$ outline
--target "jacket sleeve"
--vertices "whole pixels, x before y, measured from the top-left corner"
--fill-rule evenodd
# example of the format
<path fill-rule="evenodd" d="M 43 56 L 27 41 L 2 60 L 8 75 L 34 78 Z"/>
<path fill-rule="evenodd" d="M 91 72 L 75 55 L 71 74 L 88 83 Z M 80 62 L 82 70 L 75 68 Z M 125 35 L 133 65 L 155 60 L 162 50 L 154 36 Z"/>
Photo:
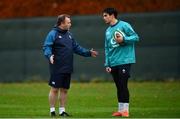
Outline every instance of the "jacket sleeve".
<path fill-rule="evenodd" d="M 124 29 L 125 33 L 124 40 L 125 43 L 133 43 L 139 41 L 139 37 L 133 29 L 130 24 L 126 23 Z"/>
<path fill-rule="evenodd" d="M 105 62 L 104 66 L 107 67 L 109 67 L 109 63 L 108 54 L 108 46 L 106 38 L 105 41 Z"/>
<path fill-rule="evenodd" d="M 91 55 L 91 54 L 90 50 L 86 49 L 82 47 L 73 39 L 72 38 L 73 42 L 73 49 L 74 53 L 75 53 L 82 56 L 86 57 L 90 57 Z"/>
<path fill-rule="evenodd" d="M 49 59 L 52 54 L 52 49 L 53 43 L 55 39 L 55 33 L 57 32 L 53 31 L 50 31 L 47 36 L 44 43 L 43 48 L 44 56 Z"/>

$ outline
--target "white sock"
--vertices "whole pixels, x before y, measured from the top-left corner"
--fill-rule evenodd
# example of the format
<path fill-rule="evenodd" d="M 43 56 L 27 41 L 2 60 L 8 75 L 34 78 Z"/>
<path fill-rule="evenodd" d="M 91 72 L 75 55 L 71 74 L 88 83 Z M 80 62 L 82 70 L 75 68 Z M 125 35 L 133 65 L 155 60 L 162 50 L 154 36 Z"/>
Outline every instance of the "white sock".
<path fill-rule="evenodd" d="M 59 107 L 59 114 L 60 114 L 64 112 L 65 112 L 65 107 Z"/>
<path fill-rule="evenodd" d="M 129 103 L 124 103 L 124 111 L 130 112 L 129 111 Z"/>
<path fill-rule="evenodd" d="M 124 103 L 120 102 L 118 104 L 118 112 L 122 112 L 124 109 Z"/>
<path fill-rule="evenodd" d="M 50 110 L 50 112 L 55 112 L 55 107 L 51 107 Z"/>

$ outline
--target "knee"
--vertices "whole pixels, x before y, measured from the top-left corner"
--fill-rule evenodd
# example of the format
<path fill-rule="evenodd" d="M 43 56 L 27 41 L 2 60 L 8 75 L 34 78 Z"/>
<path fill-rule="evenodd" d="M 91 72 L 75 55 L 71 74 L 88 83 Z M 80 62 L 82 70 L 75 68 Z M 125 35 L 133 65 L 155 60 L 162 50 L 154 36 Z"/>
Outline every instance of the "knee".
<path fill-rule="evenodd" d="M 60 91 L 60 92 L 65 94 L 69 91 L 66 89 L 65 89 L 61 88 Z"/>
<path fill-rule="evenodd" d="M 56 88 L 51 88 L 50 92 L 54 94 L 57 94 L 58 93 L 58 89 Z"/>

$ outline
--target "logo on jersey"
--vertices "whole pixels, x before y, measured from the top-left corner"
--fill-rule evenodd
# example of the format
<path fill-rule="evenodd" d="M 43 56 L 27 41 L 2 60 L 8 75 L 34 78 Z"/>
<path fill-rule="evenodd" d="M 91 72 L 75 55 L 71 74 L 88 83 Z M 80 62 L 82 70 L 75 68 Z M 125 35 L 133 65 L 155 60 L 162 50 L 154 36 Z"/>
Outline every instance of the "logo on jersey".
<path fill-rule="evenodd" d="M 52 80 L 52 84 L 55 85 L 55 82 L 53 81 Z"/>
<path fill-rule="evenodd" d="M 124 73 L 125 75 L 126 71 L 125 69 L 124 69 L 122 69 L 122 73 Z"/>
<path fill-rule="evenodd" d="M 57 37 L 62 38 L 62 36 L 60 35 Z"/>
<path fill-rule="evenodd" d="M 110 41 L 110 42 L 113 48 L 114 47 L 118 47 L 119 45 L 115 40 L 113 36 Z"/>

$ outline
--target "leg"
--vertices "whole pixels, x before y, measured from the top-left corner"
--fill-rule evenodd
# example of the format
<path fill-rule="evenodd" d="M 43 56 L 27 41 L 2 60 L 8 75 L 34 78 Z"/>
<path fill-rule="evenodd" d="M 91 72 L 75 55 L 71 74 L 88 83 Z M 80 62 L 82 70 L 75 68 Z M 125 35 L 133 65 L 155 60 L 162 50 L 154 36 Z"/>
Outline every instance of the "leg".
<path fill-rule="evenodd" d="M 60 107 L 65 107 L 65 105 L 66 103 L 68 90 L 63 88 L 60 88 Z"/>
<path fill-rule="evenodd" d="M 129 96 L 128 83 L 128 78 L 126 77 L 127 78 L 122 78 L 122 86 L 123 84 L 122 89 L 122 102 L 127 103 L 129 103 Z"/>
<path fill-rule="evenodd" d="M 126 64 L 128 65 L 123 65 L 119 67 L 119 72 L 118 70 L 119 74 L 118 72 L 119 76 L 119 78 L 120 82 L 119 80 L 120 85 L 119 90 L 120 93 L 118 98 L 120 103 L 119 104 L 119 108 L 122 112 L 121 115 L 125 117 L 129 117 L 129 95 L 128 84 L 128 80 L 130 76 L 130 64 Z"/>
<path fill-rule="evenodd" d="M 112 67 L 112 72 L 111 73 L 116 86 L 117 92 L 117 93 L 118 102 L 121 102 L 121 96 L 122 98 L 121 93 L 121 85 L 122 83 L 120 79 L 119 71 L 119 67 L 115 66 L 117 67 Z"/>
<path fill-rule="evenodd" d="M 58 92 L 58 88 L 55 88 L 51 87 L 49 94 L 49 99 L 50 109 L 50 113 L 52 117 L 56 116 L 55 110 L 55 106 L 57 98 Z"/>
<path fill-rule="evenodd" d="M 59 112 L 60 116 L 71 116 L 67 113 L 66 113 L 65 109 L 67 98 L 68 90 L 70 87 L 71 74 L 61 74 L 61 79 L 62 77 L 61 84 L 60 88 L 61 86 L 60 90 L 59 105 Z"/>
<path fill-rule="evenodd" d="M 65 108 L 67 97 L 68 89 L 62 88 L 60 90 L 60 102 L 59 115 L 61 116 L 65 116 L 63 117 L 67 116 L 71 116 L 69 114 L 65 112 Z"/>
<path fill-rule="evenodd" d="M 58 91 L 60 89 L 56 88 L 51 87 L 49 94 L 49 101 L 50 107 L 55 107 L 56 99 L 57 101 Z"/>
<path fill-rule="evenodd" d="M 128 82 L 128 78 L 126 77 L 120 77 L 118 81 L 115 82 L 117 82 L 116 86 L 117 84 L 117 92 L 118 98 L 118 102 L 129 103 L 129 97 Z"/>
<path fill-rule="evenodd" d="M 118 105 L 118 112 L 115 112 L 111 115 L 114 116 L 122 116 L 122 114 L 124 106 L 122 102 L 120 101 L 122 100 L 121 97 L 122 99 L 121 86 L 122 82 L 121 81 L 119 73 L 119 68 L 117 65 L 116 67 L 112 67 L 112 69 L 111 73 L 116 86 L 117 91 Z"/>
<path fill-rule="evenodd" d="M 130 69 L 130 65 L 120 65 L 122 66 L 117 66 L 113 68 L 111 69 L 113 69 L 112 72 L 113 79 L 116 85 L 117 90 L 118 104 L 118 112 L 113 113 L 113 116 L 123 116 L 128 117 L 129 115 L 128 106 L 129 108 L 129 98 L 128 83 L 128 78 L 130 77 L 129 74 Z"/>
<path fill-rule="evenodd" d="M 120 82 L 119 89 L 120 92 L 119 97 L 119 101 L 125 103 L 129 103 L 129 95 L 128 84 L 128 80 L 130 76 L 130 66 L 132 65 L 128 64 L 126 65 L 122 65 L 119 69 L 119 81 L 120 79 L 119 84 Z"/>

